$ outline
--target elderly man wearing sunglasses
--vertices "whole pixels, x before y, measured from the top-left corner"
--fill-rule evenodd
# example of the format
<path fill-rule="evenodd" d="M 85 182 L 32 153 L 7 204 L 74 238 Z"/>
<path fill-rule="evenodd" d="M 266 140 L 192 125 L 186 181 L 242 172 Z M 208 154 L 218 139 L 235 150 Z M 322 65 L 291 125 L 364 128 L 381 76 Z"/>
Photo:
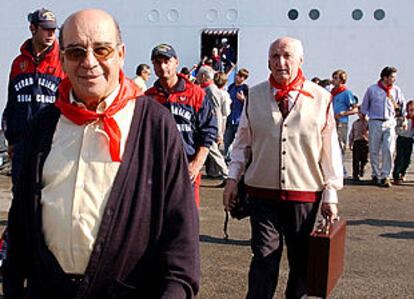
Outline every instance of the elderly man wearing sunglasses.
<path fill-rule="evenodd" d="M 125 52 L 118 25 L 111 15 L 101 10 L 89 9 L 72 14 L 65 22 L 60 32 L 61 62 L 68 78 L 62 81 L 56 106 L 48 108 L 34 122 L 25 142 L 30 145 L 25 155 L 25 171 L 18 183 L 16 195 L 9 216 L 9 254 L 5 262 L 4 277 L 4 291 L 7 298 L 23 298 L 26 278 L 28 298 L 194 298 L 198 291 L 199 277 L 198 218 L 192 194 L 192 189 L 181 139 L 171 114 L 153 99 L 141 95 L 141 90 L 130 80 L 126 78 L 122 70 Z"/>

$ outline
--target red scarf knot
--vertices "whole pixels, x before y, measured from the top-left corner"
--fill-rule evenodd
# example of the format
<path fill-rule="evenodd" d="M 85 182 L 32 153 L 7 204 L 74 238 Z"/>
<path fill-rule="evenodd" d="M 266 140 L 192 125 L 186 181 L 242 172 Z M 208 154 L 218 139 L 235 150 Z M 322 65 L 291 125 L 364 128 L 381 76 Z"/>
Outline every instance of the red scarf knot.
<path fill-rule="evenodd" d="M 103 124 L 103 129 L 109 138 L 109 148 L 112 161 L 117 162 L 121 162 L 120 153 L 120 149 L 121 131 L 113 116 L 127 105 L 130 100 L 135 100 L 138 96 L 142 95 L 142 91 L 129 79 L 125 77 L 125 76 L 121 69 L 119 76 L 120 89 L 118 94 L 110 106 L 103 112 L 97 113 L 96 111 L 88 110 L 80 106 L 71 104 L 69 99 L 69 95 L 72 85 L 68 78 L 65 78 L 61 83 L 59 87 L 59 96 L 55 104 L 56 106 L 65 117 L 77 125 L 83 125 L 97 120 L 101 120 Z"/>
<path fill-rule="evenodd" d="M 333 88 L 331 92 L 332 96 L 333 97 L 334 97 L 339 94 L 346 90 L 347 90 L 346 86 L 342 84 L 337 87 Z"/>
<path fill-rule="evenodd" d="M 290 91 L 296 91 L 308 97 L 313 98 L 312 94 L 302 89 L 305 79 L 305 77 L 304 77 L 301 69 L 299 69 L 296 77 L 292 82 L 287 85 L 283 86 L 278 84 L 275 80 L 271 73 L 269 79 L 270 85 L 276 89 L 277 89 L 277 91 L 275 95 L 275 100 L 278 102 L 283 99 L 286 99 Z"/>
<path fill-rule="evenodd" d="M 384 85 L 380 79 L 377 84 L 378 84 L 378 86 L 386 92 L 387 97 L 390 97 L 390 93 L 393 87 L 393 85 L 387 86 Z"/>

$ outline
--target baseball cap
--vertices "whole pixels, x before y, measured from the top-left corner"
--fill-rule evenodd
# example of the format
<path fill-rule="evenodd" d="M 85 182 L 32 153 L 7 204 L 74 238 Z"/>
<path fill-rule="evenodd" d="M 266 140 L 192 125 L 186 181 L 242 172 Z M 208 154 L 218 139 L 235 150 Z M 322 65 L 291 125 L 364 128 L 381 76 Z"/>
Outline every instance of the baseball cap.
<path fill-rule="evenodd" d="M 28 15 L 28 20 L 31 24 L 38 25 L 45 29 L 56 29 L 57 27 L 56 18 L 55 14 L 51 11 L 47 9 L 43 8 L 42 8 L 33 12 Z"/>
<path fill-rule="evenodd" d="M 165 44 L 161 44 L 155 47 L 154 47 L 151 53 L 151 60 L 152 60 L 157 56 L 163 56 L 169 58 L 173 57 L 177 58 L 177 55 L 174 49 L 171 45 Z"/>

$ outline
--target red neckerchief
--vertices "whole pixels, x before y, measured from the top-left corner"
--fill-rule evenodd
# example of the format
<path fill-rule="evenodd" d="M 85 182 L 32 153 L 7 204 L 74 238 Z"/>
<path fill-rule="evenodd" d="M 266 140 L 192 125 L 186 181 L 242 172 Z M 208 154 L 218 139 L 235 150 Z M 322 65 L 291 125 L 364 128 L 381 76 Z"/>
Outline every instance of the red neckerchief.
<path fill-rule="evenodd" d="M 200 87 L 204 89 L 209 86 L 213 84 L 213 82 L 212 81 L 208 81 L 203 83 L 202 84 L 201 82 Z"/>
<path fill-rule="evenodd" d="M 129 79 L 125 77 L 124 73 L 120 70 L 120 89 L 118 94 L 112 103 L 104 112 L 100 113 L 82 108 L 75 104 L 70 103 L 69 97 L 69 93 L 72 88 L 71 83 L 67 77 L 62 81 L 59 87 L 59 96 L 55 104 L 62 114 L 71 121 L 77 125 L 83 125 L 99 119 L 103 122 L 103 130 L 109 135 L 109 145 L 112 161 L 120 162 L 120 148 L 121 132 L 118 125 L 113 117 L 115 114 L 126 106 L 129 100 L 133 100 L 142 94 L 141 90 Z"/>
<path fill-rule="evenodd" d="M 333 88 L 331 92 L 332 96 L 333 97 L 334 97 L 339 94 L 346 90 L 347 90 L 346 86 L 342 84 L 340 84 L 339 87 L 337 87 Z"/>
<path fill-rule="evenodd" d="M 292 82 L 285 86 L 279 85 L 275 80 L 272 75 L 273 74 L 270 74 L 269 79 L 271 86 L 277 89 L 277 93 L 275 95 L 275 100 L 278 102 L 283 99 L 285 99 L 290 91 L 297 91 L 302 94 L 309 97 L 313 98 L 312 94 L 306 91 L 302 90 L 303 85 L 305 80 L 305 77 L 304 77 L 301 69 L 299 69 L 296 77 Z"/>
<path fill-rule="evenodd" d="M 388 86 L 384 86 L 381 80 L 379 80 L 377 84 L 378 84 L 378 86 L 386 92 L 388 98 L 390 96 L 390 92 L 393 86 L 393 85 Z"/>
<path fill-rule="evenodd" d="M 218 62 L 220 62 L 221 57 L 218 55 L 210 57 L 215 61 Z"/>

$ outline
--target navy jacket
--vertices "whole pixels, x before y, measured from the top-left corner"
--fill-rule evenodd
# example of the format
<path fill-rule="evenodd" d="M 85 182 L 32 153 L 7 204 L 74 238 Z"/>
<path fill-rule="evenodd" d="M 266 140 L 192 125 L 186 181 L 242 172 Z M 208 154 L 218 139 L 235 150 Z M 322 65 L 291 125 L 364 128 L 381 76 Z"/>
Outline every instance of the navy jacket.
<path fill-rule="evenodd" d="M 58 86 L 64 76 L 59 59 L 59 46 L 56 41 L 46 52 L 43 57 L 37 59 L 33 54 L 31 39 L 27 39 L 21 47 L 21 54 L 15 58 L 12 64 L 9 80 L 7 104 L 3 114 L 2 126 L 9 144 L 13 144 L 22 139 L 26 130 L 28 123 L 39 111 L 55 102 L 57 95 Z"/>
<path fill-rule="evenodd" d="M 17 189 L 9 215 L 9 253 L 5 263 L 3 279 L 5 298 L 21 298 L 23 290 L 23 279 L 28 278 L 29 299 L 62 299 L 83 298 L 87 299 L 116 298 L 194 298 L 198 291 L 200 274 L 199 255 L 198 213 L 196 209 L 191 185 L 188 175 L 186 159 L 175 123 L 170 114 L 166 109 L 148 97 L 143 96 L 137 99 L 135 111 L 123 158 L 107 203 L 92 254 L 84 276 L 79 285 L 73 282 L 63 271 L 54 256 L 47 248 L 42 233 L 41 205 L 42 173 L 45 160 L 50 150 L 53 136 L 60 113 L 53 105 L 44 109 L 34 121 L 25 141 L 25 156 L 22 175 L 17 184 Z"/>
<path fill-rule="evenodd" d="M 169 93 L 165 90 L 157 80 L 152 88 L 148 89 L 145 94 L 151 96 L 170 110 L 177 124 L 177 128 L 181 134 L 184 144 L 184 148 L 190 162 L 196 154 L 200 146 L 210 147 L 216 139 L 217 133 L 217 120 L 210 102 L 205 96 L 204 90 L 200 87 L 192 83 L 179 74 L 179 79 L 173 91 Z"/>

